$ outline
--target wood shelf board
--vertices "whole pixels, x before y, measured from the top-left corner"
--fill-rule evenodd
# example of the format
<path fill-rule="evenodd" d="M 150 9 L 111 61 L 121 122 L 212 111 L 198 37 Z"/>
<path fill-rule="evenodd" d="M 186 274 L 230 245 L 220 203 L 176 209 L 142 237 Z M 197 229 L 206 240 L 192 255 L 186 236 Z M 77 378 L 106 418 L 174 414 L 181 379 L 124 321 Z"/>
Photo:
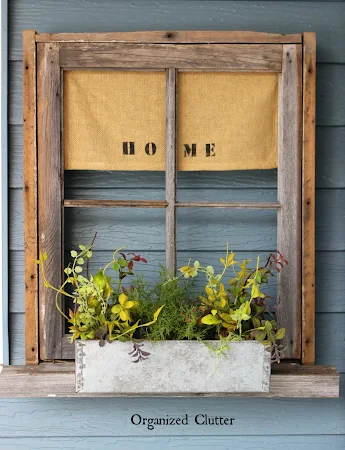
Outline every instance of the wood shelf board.
<path fill-rule="evenodd" d="M 66 362 L 62 361 L 53 363 L 42 363 L 36 366 L 4 366 L 0 374 L 0 398 L 49 398 L 94 397 L 256 397 L 279 398 L 339 398 L 339 375 L 335 367 L 327 366 L 303 366 L 296 364 L 288 364 L 284 363 L 272 366 L 271 388 L 269 393 L 234 394 L 222 393 L 200 393 L 196 394 L 184 393 L 179 395 L 163 394 L 140 395 L 126 394 L 76 394 L 75 389 L 75 373 L 74 362 Z"/>

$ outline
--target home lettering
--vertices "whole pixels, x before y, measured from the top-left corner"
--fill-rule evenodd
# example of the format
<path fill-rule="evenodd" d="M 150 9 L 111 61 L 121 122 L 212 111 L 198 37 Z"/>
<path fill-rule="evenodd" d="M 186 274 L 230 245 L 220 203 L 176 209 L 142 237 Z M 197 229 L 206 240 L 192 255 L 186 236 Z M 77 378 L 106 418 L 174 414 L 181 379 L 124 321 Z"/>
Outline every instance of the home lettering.
<path fill-rule="evenodd" d="M 197 155 L 197 146 L 196 142 L 191 144 L 183 144 L 184 157 L 189 157 L 187 156 L 196 157 Z M 135 143 L 131 141 L 126 141 L 128 142 L 123 142 L 123 155 L 135 155 Z M 144 150 L 147 155 L 152 156 L 156 154 L 157 148 L 156 144 L 152 142 L 149 142 L 145 145 Z M 205 151 L 206 157 L 216 156 L 215 149 L 215 143 L 205 143 Z"/>

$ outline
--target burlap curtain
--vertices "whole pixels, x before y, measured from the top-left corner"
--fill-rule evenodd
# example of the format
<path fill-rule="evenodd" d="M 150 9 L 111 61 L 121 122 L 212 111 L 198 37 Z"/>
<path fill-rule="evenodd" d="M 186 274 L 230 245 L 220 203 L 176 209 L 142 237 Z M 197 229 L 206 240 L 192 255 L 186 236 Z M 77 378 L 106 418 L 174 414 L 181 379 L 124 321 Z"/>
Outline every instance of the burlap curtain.
<path fill-rule="evenodd" d="M 166 95 L 165 72 L 85 71 L 73 70 L 64 72 L 64 149 L 66 170 L 140 170 L 165 171 Z M 178 138 L 177 153 L 178 171 L 270 169 L 277 167 L 277 143 L 278 75 L 269 73 L 181 72 L 178 76 Z"/>

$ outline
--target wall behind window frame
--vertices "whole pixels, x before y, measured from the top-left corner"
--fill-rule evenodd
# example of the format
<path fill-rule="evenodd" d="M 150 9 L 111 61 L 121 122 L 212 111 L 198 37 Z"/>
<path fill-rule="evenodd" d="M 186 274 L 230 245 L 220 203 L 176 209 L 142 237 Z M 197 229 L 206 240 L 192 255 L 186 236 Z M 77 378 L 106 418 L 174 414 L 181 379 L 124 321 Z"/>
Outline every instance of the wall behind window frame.
<path fill-rule="evenodd" d="M 317 140 L 316 282 L 316 363 L 335 366 L 342 375 L 340 387 L 344 387 L 345 363 L 345 226 L 345 158 L 343 149 L 345 145 L 345 26 L 345 2 L 223 1 L 201 0 L 171 1 L 111 1 L 53 0 L 46 2 L 35 0 L 12 0 L 9 5 L 9 161 L 10 267 L 9 288 L 10 358 L 11 364 L 24 364 L 24 264 L 22 175 L 23 171 L 22 140 L 22 120 L 21 37 L 23 29 L 35 29 L 41 32 L 63 32 L 127 31 L 164 29 L 247 30 L 288 33 L 313 31 L 317 33 Z M 180 445 L 180 449 L 198 447 L 210 449 L 217 445 L 221 448 L 232 448 L 235 443 L 245 449 L 253 446 L 273 448 L 321 448 L 325 445 L 331 445 L 333 450 L 345 447 L 345 410 L 343 400 L 195 399 L 97 399 L 63 400 L 0 400 L 0 449 L 14 449 L 25 443 L 27 449 L 59 448 L 102 448 L 108 444 L 113 448 L 130 449 L 137 445 L 144 449 L 169 448 Z M 135 427 L 130 424 L 130 415 L 140 413 L 143 417 L 203 413 L 236 417 L 235 424 L 231 429 L 190 425 L 186 427 L 167 428 L 161 427 L 152 432 L 143 427 Z M 20 413 L 21 421 L 13 420 Z"/>

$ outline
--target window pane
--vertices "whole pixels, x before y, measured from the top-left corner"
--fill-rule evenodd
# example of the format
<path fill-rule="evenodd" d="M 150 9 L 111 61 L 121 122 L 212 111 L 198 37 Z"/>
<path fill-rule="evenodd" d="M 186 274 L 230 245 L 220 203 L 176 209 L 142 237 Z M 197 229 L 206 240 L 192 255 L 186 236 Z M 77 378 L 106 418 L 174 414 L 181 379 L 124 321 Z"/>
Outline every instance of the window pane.
<path fill-rule="evenodd" d="M 203 266 L 212 265 L 217 273 L 221 273 L 224 267 L 220 262 L 220 258 L 224 258 L 227 242 L 230 250 L 236 253 L 235 261 L 251 260 L 248 264 L 248 268 L 255 268 L 258 255 L 263 265 L 271 252 L 276 254 L 277 244 L 277 210 L 263 210 L 203 208 L 179 208 L 177 216 L 178 244 L 177 260 L 179 268 L 191 262 L 198 261 Z M 270 279 L 269 285 L 262 285 L 262 292 L 273 298 L 268 298 L 268 303 L 276 304 L 277 284 L 277 277 Z M 207 282 L 203 274 L 199 274 L 194 281 L 194 291 L 197 296 L 203 291 Z M 225 288 L 229 279 L 234 277 L 233 269 L 229 268 L 224 279 Z M 235 267 L 237 271 L 241 269 Z"/>
<path fill-rule="evenodd" d="M 130 171 L 126 172 L 118 171 L 102 171 L 80 170 L 76 171 L 65 171 L 65 181 L 64 185 L 65 189 L 65 199 L 93 199 L 116 200 L 165 200 L 165 173 L 162 171 L 153 172 L 147 171 Z"/>
<path fill-rule="evenodd" d="M 127 208 L 65 208 L 64 238 L 65 242 L 65 267 L 71 260 L 70 251 L 74 249 L 78 250 L 79 245 L 90 245 L 96 231 L 97 235 L 89 268 L 90 274 L 94 274 L 112 260 L 112 253 L 120 247 L 126 247 L 122 250 L 125 254 L 133 252 L 146 259 L 148 263 L 140 262 L 135 263 L 133 270 L 135 274 L 144 274 L 145 280 L 151 284 L 158 280 L 160 267 L 165 265 L 165 209 Z M 127 288 L 131 282 L 131 277 L 127 277 L 122 284 Z M 64 308 L 73 308 L 73 304 L 67 300 Z M 110 268 L 108 274 L 116 279 L 116 274 Z M 86 264 L 84 268 L 82 275 L 86 274 Z M 131 258 L 131 254 L 126 257 Z"/>
<path fill-rule="evenodd" d="M 187 72 L 180 72 L 178 78 L 178 200 L 184 200 L 185 189 L 192 187 L 202 191 L 195 193 L 196 198 L 205 196 L 208 189 L 217 189 L 220 195 L 217 200 L 236 201 L 230 197 L 225 198 L 222 189 L 245 189 L 262 188 L 277 189 L 278 122 L 278 75 L 273 73 Z M 242 201 L 254 201 L 255 192 L 250 190 L 246 192 L 238 192 L 236 197 Z"/>
<path fill-rule="evenodd" d="M 211 251 L 217 254 L 224 251 L 227 241 L 229 244 L 229 248 L 235 251 L 264 252 L 276 251 L 277 242 L 277 210 L 269 210 L 240 209 L 226 208 L 210 208 L 179 208 L 177 212 L 177 249 L 185 251 L 189 250 L 198 251 Z"/>
<path fill-rule="evenodd" d="M 166 72 L 149 72 L 94 70 L 71 70 L 64 72 L 63 110 L 64 118 L 64 161 L 66 170 L 165 170 L 166 88 Z"/>
<path fill-rule="evenodd" d="M 114 250 L 119 247 L 125 246 L 127 251 L 165 251 L 165 208 L 65 208 L 65 249 L 71 249 L 76 247 L 80 244 L 87 245 L 92 241 L 95 232 L 97 232 L 97 238 L 95 246 L 98 251 L 108 251 Z"/>

